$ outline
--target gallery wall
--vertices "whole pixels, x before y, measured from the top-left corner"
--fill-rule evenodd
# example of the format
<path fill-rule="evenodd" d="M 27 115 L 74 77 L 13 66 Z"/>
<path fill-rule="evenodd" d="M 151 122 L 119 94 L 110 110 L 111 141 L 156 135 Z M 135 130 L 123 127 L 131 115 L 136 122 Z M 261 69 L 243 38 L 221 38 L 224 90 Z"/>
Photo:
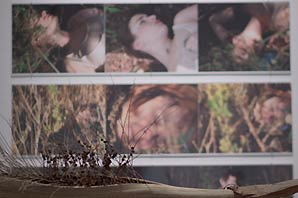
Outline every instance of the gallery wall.
<path fill-rule="evenodd" d="M 211 89 L 222 91 L 227 91 L 231 94 L 226 96 L 234 99 L 233 108 L 236 113 L 243 111 L 239 106 L 244 105 L 251 106 L 264 101 L 260 95 L 264 94 L 263 98 L 267 97 L 266 94 L 272 98 L 278 95 L 287 105 L 283 119 L 291 119 L 290 124 L 283 125 L 283 134 L 278 136 L 283 143 L 277 149 L 269 143 L 263 147 L 247 142 L 242 144 L 244 148 L 235 147 L 227 149 L 219 143 L 213 147 L 209 147 L 201 142 L 202 138 L 195 137 L 200 140 L 197 144 L 187 144 L 183 147 L 184 143 L 175 144 L 164 144 L 164 150 L 153 149 L 149 152 L 146 143 L 140 144 L 140 149 L 150 154 L 139 159 L 136 163 L 145 176 L 155 171 L 153 167 L 151 171 L 150 166 L 166 166 L 175 165 L 183 169 L 183 164 L 187 175 L 187 166 L 201 167 L 214 165 L 225 166 L 241 166 L 245 165 L 268 166 L 276 169 L 265 174 L 287 170 L 289 175 L 293 174 L 293 178 L 298 178 L 298 138 L 297 134 L 298 126 L 298 99 L 298 69 L 297 60 L 298 40 L 295 36 L 298 32 L 297 25 L 297 17 L 298 2 L 290 0 L 290 69 L 284 69 L 276 71 L 229 71 L 225 70 L 217 71 L 184 72 L 152 72 L 138 73 L 134 72 L 116 73 L 111 72 L 97 73 L 58 73 L 60 74 L 41 72 L 30 73 L 26 72 L 12 72 L 12 46 L 12 4 L 46 4 L 59 3 L 68 4 L 68 1 L 36 1 L 9 1 L 1 2 L 1 64 L 1 89 L 0 105 L 1 117 L 0 121 L 1 133 L 8 142 L 12 141 L 16 134 L 10 126 L 18 118 L 19 122 L 27 116 L 18 117 L 24 109 L 16 107 L 23 107 L 20 94 L 27 96 L 40 94 L 42 103 L 50 106 L 53 104 L 47 102 L 47 98 L 42 98 L 42 93 L 52 98 L 60 99 L 67 96 L 74 104 L 76 100 L 66 93 L 77 92 L 83 93 L 85 89 L 108 89 L 112 87 L 116 92 L 104 97 L 106 101 L 113 102 L 112 96 L 119 93 L 116 89 L 123 91 L 128 90 L 133 95 L 144 87 L 155 87 L 155 91 L 163 91 L 167 94 L 178 93 L 176 101 L 189 99 L 178 96 L 184 93 L 184 88 L 179 88 L 185 86 L 188 92 L 196 89 L 196 94 L 190 100 L 197 104 L 189 107 L 189 112 L 181 111 L 184 116 L 195 117 L 195 122 L 188 122 L 190 126 L 196 125 L 194 131 L 207 129 L 206 117 L 197 115 L 197 111 L 191 111 L 191 109 L 204 109 L 207 115 L 211 115 L 212 110 L 206 108 L 212 99 L 218 102 L 222 99 L 216 98 Z M 243 3 L 248 1 L 227 1 L 190 1 L 189 4 L 202 3 Z M 13 147 L 20 153 L 29 154 L 36 154 L 36 148 L 24 152 L 23 147 L 17 145 Z M 263 123 L 270 122 L 270 118 L 261 117 L 254 123 L 258 126 Z M 234 129 L 243 131 L 248 130 L 247 120 Z M 235 118 L 227 116 L 229 119 L 222 121 L 230 123 L 220 127 L 233 126 Z M 142 3 L 167 3 L 156 1 L 134 1 L 133 4 Z M 97 4 L 112 3 L 99 1 L 84 1 L 84 3 Z M 245 132 L 237 134 L 236 140 L 245 136 Z M 253 91 L 258 92 L 259 99 L 254 98 Z M 208 155 L 192 155 L 199 151 Z M 113 1 L 117 4 L 128 3 L 125 1 Z M 112 139 L 117 141 L 117 134 L 113 134 Z M 186 3 L 177 1 L 169 1 L 169 3 Z M 241 101 L 241 95 L 249 102 Z M 165 172 L 160 168 L 156 167 L 156 171 Z M 156 180 L 166 182 L 166 179 L 159 178 Z M 286 141 L 288 135 L 293 142 Z M 204 97 L 198 99 L 198 92 Z M 227 130 L 223 129 L 224 134 L 228 136 Z M 222 112 L 222 117 L 230 113 Z M 83 3 L 77 0 L 70 3 Z M 76 99 L 78 100 L 88 100 L 88 96 L 84 95 L 87 99 Z M 285 99 L 288 94 L 290 94 L 290 99 Z M 91 110 L 93 106 L 86 103 Z M 191 130 L 187 127 L 185 134 Z M 101 96 L 93 96 L 95 100 Z M 191 155 L 183 155 L 183 153 L 191 153 Z M 176 176 L 175 180 L 179 181 L 179 176 Z M 128 85 L 137 88 L 127 88 Z M 254 113 L 252 106 L 250 114 Z M 103 108 L 111 109 L 108 105 Z M 63 97 L 58 94 L 65 93 Z M 241 94 L 241 90 L 247 92 Z M 230 145 L 234 141 L 228 141 Z M 253 2 L 263 2 L 261 1 L 249 1 Z M 275 135 L 269 138 L 274 139 Z M 239 163 L 239 159 L 244 160 Z M 202 170 L 197 169 L 198 173 Z M 220 136 L 224 139 L 224 135 Z M 207 188 L 209 184 L 205 184 Z M 172 171 L 175 171 L 175 166 Z"/>

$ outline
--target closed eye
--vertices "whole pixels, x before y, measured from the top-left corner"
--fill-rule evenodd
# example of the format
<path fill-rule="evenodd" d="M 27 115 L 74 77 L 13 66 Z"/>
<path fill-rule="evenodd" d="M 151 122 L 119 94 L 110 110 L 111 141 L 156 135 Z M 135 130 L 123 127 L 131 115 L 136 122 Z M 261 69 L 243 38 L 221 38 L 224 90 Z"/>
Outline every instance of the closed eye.
<path fill-rule="evenodd" d="M 145 23 L 146 22 L 145 17 L 146 16 L 141 16 L 138 20 L 138 24 L 141 25 Z"/>
<path fill-rule="evenodd" d="M 145 23 L 145 20 L 141 19 L 143 20 L 140 20 L 139 24 L 141 25 Z"/>

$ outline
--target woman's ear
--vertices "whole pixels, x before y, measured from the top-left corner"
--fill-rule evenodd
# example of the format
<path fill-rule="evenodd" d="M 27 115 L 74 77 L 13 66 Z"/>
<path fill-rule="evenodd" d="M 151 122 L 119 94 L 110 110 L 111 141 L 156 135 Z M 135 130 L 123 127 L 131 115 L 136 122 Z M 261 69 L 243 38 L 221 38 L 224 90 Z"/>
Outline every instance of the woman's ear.
<path fill-rule="evenodd" d="M 238 40 L 237 36 L 233 36 L 231 40 L 233 45 L 235 45 L 238 41 Z"/>

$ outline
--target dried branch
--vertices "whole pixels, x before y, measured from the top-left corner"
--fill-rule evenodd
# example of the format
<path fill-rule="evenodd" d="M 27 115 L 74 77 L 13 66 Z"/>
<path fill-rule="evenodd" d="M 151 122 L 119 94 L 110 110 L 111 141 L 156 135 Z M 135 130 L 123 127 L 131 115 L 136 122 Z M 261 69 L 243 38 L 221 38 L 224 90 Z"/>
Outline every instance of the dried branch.
<path fill-rule="evenodd" d="M 22 197 L 43 198 L 43 197 L 47 198 L 51 196 L 57 198 L 73 197 L 74 198 L 78 197 L 99 198 L 97 197 L 106 198 L 116 197 L 127 198 L 135 197 L 144 198 L 160 198 L 164 197 L 173 198 L 182 198 L 180 197 L 189 198 L 275 198 L 288 196 L 298 192 L 298 180 L 291 180 L 275 184 L 259 185 L 240 187 L 234 190 L 212 189 L 200 189 L 176 187 L 150 182 L 146 184 L 140 183 L 121 184 L 108 186 L 86 187 L 81 188 L 66 186 L 57 186 L 28 181 L 2 176 L 0 180 L 0 197 L 18 198 L 22 192 Z"/>
<path fill-rule="evenodd" d="M 213 146 L 213 152 L 216 152 L 217 150 L 215 135 L 215 131 L 214 126 L 213 117 L 211 114 L 210 119 L 210 137 L 209 141 L 206 145 L 207 149 L 208 147 L 208 153 L 210 150 L 211 146 Z"/>
<path fill-rule="evenodd" d="M 200 152 L 198 153 L 202 153 L 204 148 L 206 148 L 206 144 L 208 137 L 210 132 L 211 124 L 213 124 L 213 120 L 212 122 L 213 117 L 211 116 L 210 116 L 208 125 L 203 138 L 201 145 L 198 151 Z M 207 151 L 208 152 L 209 152 L 209 148 L 208 150 L 206 149 Z"/>
<path fill-rule="evenodd" d="M 290 180 L 274 184 L 258 185 L 242 187 L 238 188 L 235 192 L 235 197 L 238 198 L 244 197 L 249 198 L 275 198 L 286 197 L 298 192 L 298 179 L 294 179 L 296 180 Z"/>
<path fill-rule="evenodd" d="M 265 146 L 259 137 L 257 133 L 258 133 L 252 123 L 249 117 L 249 114 L 245 108 L 241 106 L 242 107 L 240 107 L 244 117 L 244 119 L 246 123 L 249 128 L 249 131 L 255 139 L 258 145 L 261 150 L 261 152 L 266 152 L 266 148 Z"/>

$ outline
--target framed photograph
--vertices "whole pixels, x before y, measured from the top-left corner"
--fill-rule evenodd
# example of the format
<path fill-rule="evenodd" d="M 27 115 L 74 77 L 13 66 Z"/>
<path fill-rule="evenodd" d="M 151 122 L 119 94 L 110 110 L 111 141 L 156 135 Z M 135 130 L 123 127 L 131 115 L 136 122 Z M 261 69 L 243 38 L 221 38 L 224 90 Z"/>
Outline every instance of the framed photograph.
<path fill-rule="evenodd" d="M 198 4 L 127 4 L 123 5 L 119 4 L 111 4 L 105 6 L 106 10 L 107 54 L 105 68 L 105 72 L 164 72 L 187 73 L 198 73 Z"/>
<path fill-rule="evenodd" d="M 101 137 L 105 137 L 106 125 L 105 111 L 106 107 L 105 100 L 105 86 L 101 85 L 17 85 L 13 87 L 13 105 L 12 110 L 13 116 L 12 135 L 14 143 L 12 149 L 13 153 L 24 155 L 38 155 L 42 152 L 61 153 L 66 151 L 76 152 L 82 150 L 82 146 L 86 145 L 95 147 L 100 145 Z"/>
<path fill-rule="evenodd" d="M 290 13 L 289 2 L 263 2 L 261 3 L 244 3 L 200 4 L 199 11 L 199 24 L 200 28 L 199 35 L 199 47 L 200 51 L 199 56 L 199 71 L 286 71 L 290 71 Z"/>
<path fill-rule="evenodd" d="M 200 134 L 198 141 L 198 152 L 209 153 L 232 153 L 255 152 L 292 152 L 292 123 L 291 100 L 291 86 L 287 83 L 232 83 L 228 84 L 198 84 L 198 134 Z"/>
<path fill-rule="evenodd" d="M 66 5 L 60 4 L 25 5 L 17 4 L 12 6 L 12 22 L 13 26 L 12 37 L 13 42 L 12 73 L 58 73 L 62 72 L 73 73 L 92 73 L 104 70 L 105 54 L 105 28 L 104 9 L 103 5 L 97 4 L 89 5 L 79 4 L 81 5 L 69 4 Z"/>
<path fill-rule="evenodd" d="M 195 140 L 197 135 L 197 85 L 164 84 L 166 85 L 158 85 L 108 86 L 107 90 L 107 111 L 108 129 L 107 127 L 108 138 L 112 144 L 126 152 L 133 148 L 138 153 L 148 154 L 153 153 L 182 153 L 196 152 L 191 140 Z"/>

